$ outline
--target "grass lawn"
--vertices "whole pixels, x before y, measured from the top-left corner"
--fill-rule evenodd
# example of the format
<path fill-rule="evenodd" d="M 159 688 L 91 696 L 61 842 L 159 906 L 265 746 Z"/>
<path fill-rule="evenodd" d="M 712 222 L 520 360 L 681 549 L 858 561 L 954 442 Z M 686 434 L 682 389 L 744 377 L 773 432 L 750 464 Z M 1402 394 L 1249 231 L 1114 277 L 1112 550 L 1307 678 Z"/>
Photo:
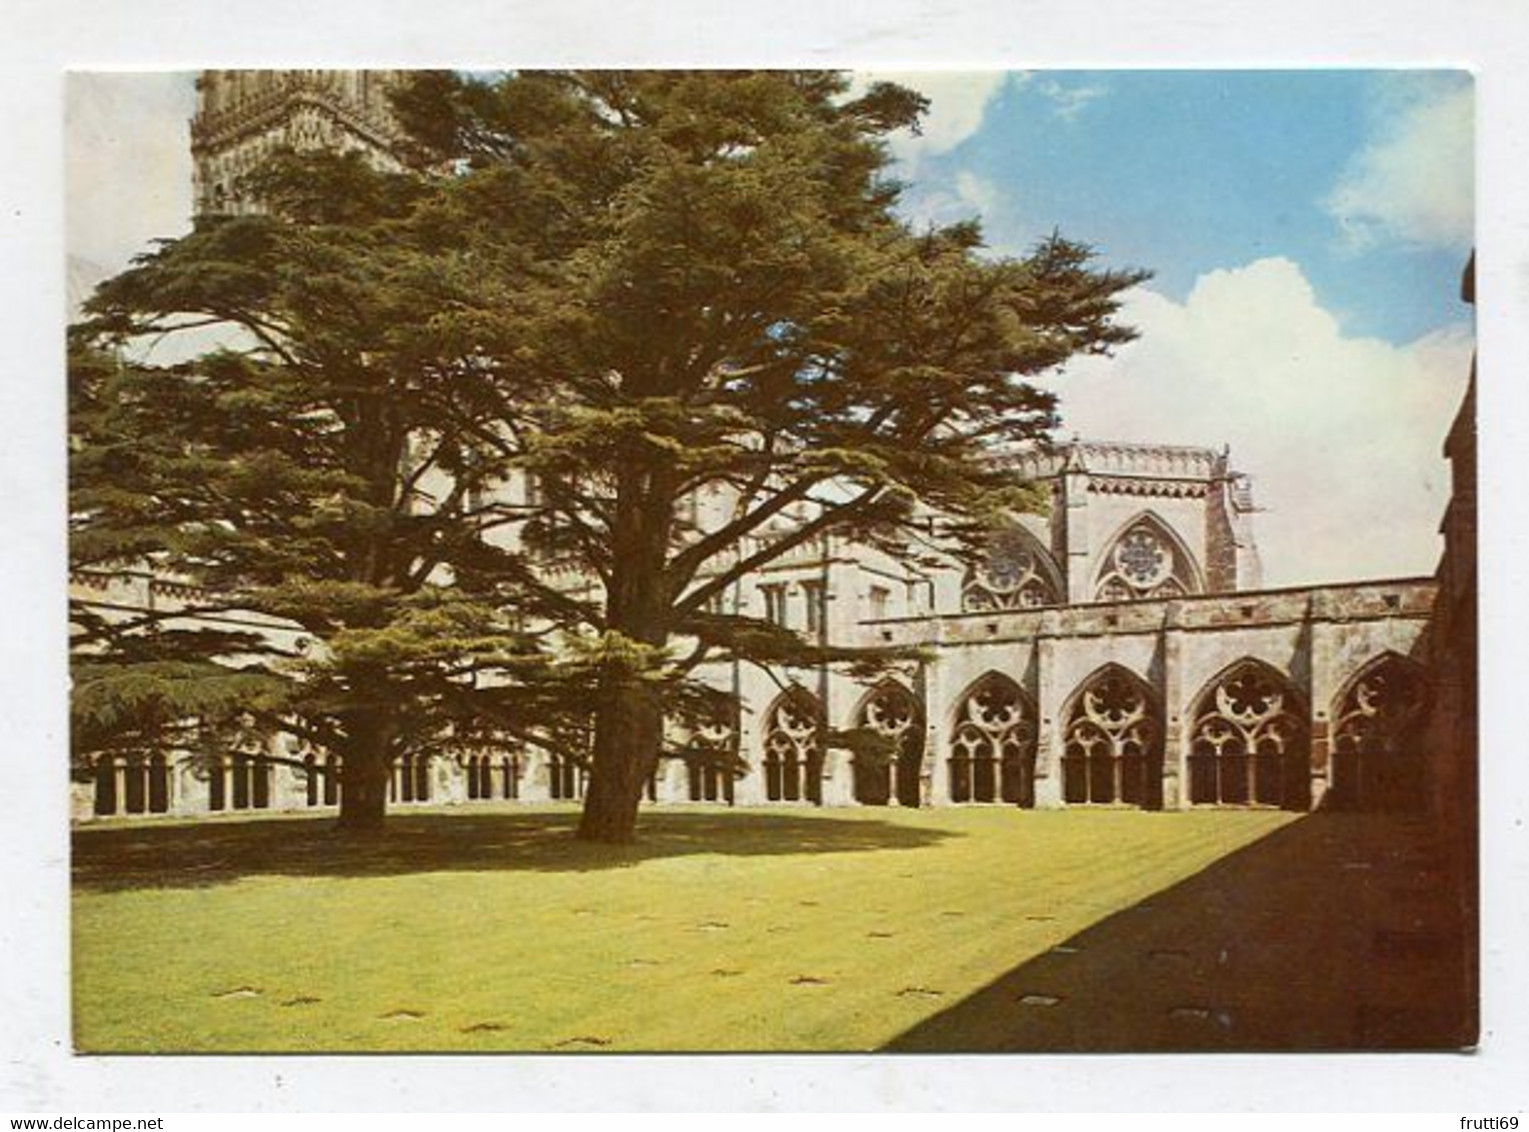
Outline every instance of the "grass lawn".
<path fill-rule="evenodd" d="M 398 815 L 381 844 L 353 845 L 330 836 L 327 821 L 308 817 L 145 823 L 83 829 L 75 834 L 73 934 L 74 1041 L 81 1052 L 853 1050 L 873 1050 L 1110 914 L 1131 906 L 1292 820 L 1275 812 L 1019 811 L 1011 808 L 802 810 L 655 808 L 645 812 L 639 846 L 614 850 L 575 843 L 569 807 L 490 807 Z"/>

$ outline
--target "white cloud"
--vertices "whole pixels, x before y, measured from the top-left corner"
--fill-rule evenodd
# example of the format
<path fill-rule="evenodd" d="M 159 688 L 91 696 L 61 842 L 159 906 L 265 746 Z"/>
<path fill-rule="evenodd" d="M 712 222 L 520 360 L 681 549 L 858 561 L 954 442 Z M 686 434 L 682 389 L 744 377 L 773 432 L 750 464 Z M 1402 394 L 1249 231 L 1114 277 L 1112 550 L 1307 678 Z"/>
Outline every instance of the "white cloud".
<path fill-rule="evenodd" d="M 1108 92 L 1107 88 L 1099 85 L 1077 86 L 1067 86 L 1042 72 L 1023 72 L 1017 80 L 1029 90 L 1039 95 L 1050 107 L 1054 115 L 1069 123 L 1074 121 L 1089 104 L 1105 96 Z"/>
<path fill-rule="evenodd" d="M 992 219 L 999 209 L 1012 205 L 1009 196 L 999 184 L 968 169 L 958 169 L 952 176 L 935 181 L 927 179 L 915 185 L 899 204 L 899 213 L 916 229 L 977 218 L 990 227 Z"/>
<path fill-rule="evenodd" d="M 1254 476 L 1256 502 L 1268 511 L 1254 518 L 1268 586 L 1432 573 L 1440 551 L 1437 529 L 1450 489 L 1440 445 L 1465 388 L 1473 342 L 1467 324 L 1452 325 L 1404 346 L 1344 335 L 1336 319 L 1321 307 L 1299 266 L 1285 258 L 1270 258 L 1202 276 L 1182 305 L 1144 288 L 1131 293 L 1121 317 L 1143 335 L 1111 359 L 1085 359 L 1073 364 L 1055 385 L 1061 396 L 1065 432 L 1096 438 L 1231 446 L 1234 466 Z"/>
<path fill-rule="evenodd" d="M 1000 188 L 996 183 L 969 170 L 958 170 L 955 179 L 955 190 L 957 198 L 980 214 L 987 214 L 999 207 L 1002 199 Z"/>
<path fill-rule="evenodd" d="M 855 75 L 854 90 L 862 90 L 876 81 L 893 82 L 919 92 L 929 99 L 929 107 L 921 121 L 920 132 L 899 131 L 888 138 L 893 156 L 915 169 L 921 160 L 951 151 L 979 130 L 988 107 L 1009 76 L 1004 72 L 973 71 L 969 72 L 868 72 Z"/>
<path fill-rule="evenodd" d="M 1384 239 L 1412 245 L 1466 249 L 1473 241 L 1474 146 L 1473 91 L 1470 83 L 1449 82 L 1429 85 L 1426 93 L 1393 106 L 1381 133 L 1351 160 L 1323 205 L 1342 227 L 1353 247 L 1362 248 Z"/>
<path fill-rule="evenodd" d="M 894 157 L 905 164 L 907 173 L 917 173 L 923 160 L 950 152 L 981 129 L 987 111 L 1008 82 L 1015 83 L 1040 97 L 1056 117 L 1072 123 L 1087 106 L 1108 93 L 1107 88 L 1097 85 L 1069 86 L 1041 72 L 968 72 L 865 72 L 856 74 L 852 88 L 857 93 L 876 81 L 894 82 L 919 92 L 929 99 L 929 107 L 920 122 L 920 132 L 898 131 L 888 139 Z"/>
<path fill-rule="evenodd" d="M 71 73 L 68 77 L 65 142 L 66 156 L 67 240 L 70 256 L 96 266 L 107 275 L 121 269 L 132 255 L 146 249 L 152 239 L 180 235 L 189 229 L 192 191 L 188 123 L 194 108 L 193 75 L 172 73 Z"/>

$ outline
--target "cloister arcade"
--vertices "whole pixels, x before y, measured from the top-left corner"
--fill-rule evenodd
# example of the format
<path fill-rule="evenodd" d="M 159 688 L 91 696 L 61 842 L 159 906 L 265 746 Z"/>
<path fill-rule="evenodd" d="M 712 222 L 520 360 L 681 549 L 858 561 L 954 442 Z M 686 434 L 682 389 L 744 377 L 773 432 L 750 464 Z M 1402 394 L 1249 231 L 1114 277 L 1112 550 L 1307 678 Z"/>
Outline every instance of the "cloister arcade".
<path fill-rule="evenodd" d="M 1325 603 L 1297 590 L 1237 611 L 1238 623 L 1226 625 L 1229 598 L 1090 607 L 1092 612 L 1013 610 L 1010 628 L 1036 630 L 1029 638 L 939 639 L 936 658 L 864 686 L 845 678 L 777 683 L 763 713 L 744 710 L 736 727 L 715 725 L 684 743 L 689 756 L 664 760 L 648 786 L 649 801 L 730 804 L 913 806 L 980 804 L 1046 808 L 1084 806 L 1405 809 L 1422 797 L 1423 754 L 1418 743 L 1430 688 L 1423 661 L 1426 585 L 1346 587 Z M 132 759 L 104 765 L 93 778 L 90 811 L 94 815 L 316 808 L 337 804 L 337 765 L 287 750 L 233 753 L 221 762 Z M 578 800 L 588 773 L 579 759 L 524 750 L 402 760 L 393 770 L 389 801 L 395 805 Z M 850 731 L 879 738 L 879 751 L 840 741 Z M 1288 616 L 1304 602 L 1305 616 Z"/>
<path fill-rule="evenodd" d="M 829 532 L 802 543 L 717 596 L 730 614 L 766 621 L 829 647 L 903 646 L 926 657 L 866 683 L 826 667 L 762 671 L 727 662 L 696 673 L 738 699 L 733 723 L 674 739 L 685 758 L 664 758 L 646 785 L 651 802 L 724 804 L 1187 808 L 1209 806 L 1400 808 L 1421 795 L 1424 759 L 1417 747 L 1429 698 L 1435 583 L 1430 577 L 1264 590 L 1251 479 L 1235 467 L 1229 449 L 1076 438 L 1047 444 L 993 447 L 992 460 L 1046 503 L 1012 513 L 979 560 L 955 551 L 938 514 L 921 515 L 928 532 L 902 549 Z M 395 160 L 383 73 L 204 71 L 192 133 L 199 207 L 241 210 L 259 203 L 229 199 L 231 175 L 282 142 L 355 151 L 385 166 Z M 103 757 L 78 771 L 70 799 L 73 818 L 331 808 L 339 798 L 339 765 L 287 735 L 270 736 L 268 749 L 204 756 Z M 587 789 L 587 766 L 575 754 L 525 749 L 408 756 L 392 768 L 390 806 L 577 801 Z M 165 609 L 194 599 L 194 587 L 141 570 L 81 570 L 71 575 L 71 594 L 101 611 Z M 737 496 L 711 484 L 688 499 L 687 526 L 714 531 L 732 522 Z M 298 643 L 298 625 L 228 613 L 228 625 Z M 529 503 L 536 481 L 522 477 L 503 485 L 505 503 Z M 876 740 L 845 745 L 844 732 Z"/>

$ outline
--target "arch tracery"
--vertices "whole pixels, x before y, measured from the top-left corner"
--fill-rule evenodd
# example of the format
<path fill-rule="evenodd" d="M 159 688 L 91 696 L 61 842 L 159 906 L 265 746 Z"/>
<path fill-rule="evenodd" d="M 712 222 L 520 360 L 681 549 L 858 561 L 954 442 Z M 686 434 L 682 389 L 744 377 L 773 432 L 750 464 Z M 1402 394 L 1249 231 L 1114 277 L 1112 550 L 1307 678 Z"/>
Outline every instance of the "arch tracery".
<path fill-rule="evenodd" d="M 1394 810 L 1417 808 L 1423 801 L 1422 757 L 1418 738 L 1427 701 L 1427 685 L 1420 665 L 1397 654 L 1389 652 L 1365 666 L 1340 696 L 1333 717 L 1331 768 L 1332 805 L 1347 809 Z"/>
<path fill-rule="evenodd" d="M 952 802 L 1007 802 L 1024 806 L 1034 806 L 1034 780 L 1037 732 L 1034 709 L 1018 683 L 995 671 L 980 677 L 959 701 L 952 730 L 949 759 L 950 795 Z"/>
<path fill-rule="evenodd" d="M 686 761 L 687 794 L 691 801 L 734 802 L 734 751 L 737 733 L 734 722 L 716 717 L 696 724 L 688 732 L 687 744 L 692 751 Z"/>
<path fill-rule="evenodd" d="M 1062 765 L 1064 800 L 1071 804 L 1120 803 L 1152 808 L 1159 806 L 1163 751 L 1161 712 L 1154 695 L 1144 682 L 1123 668 L 1111 664 L 1090 677 L 1074 697 L 1065 718 Z"/>
<path fill-rule="evenodd" d="M 1268 665 L 1249 659 L 1236 663 L 1211 682 L 1196 700 L 1188 755 L 1190 801 L 1195 803 L 1258 804 L 1303 808 L 1308 802 L 1309 731 L 1300 698 L 1288 680 Z"/>
<path fill-rule="evenodd" d="M 1034 608 L 1059 604 L 1062 589 L 1056 568 L 1034 537 L 1016 525 L 994 535 L 982 560 L 967 570 L 962 586 L 962 609 L 966 612 Z"/>
<path fill-rule="evenodd" d="M 922 705 L 906 687 L 889 678 L 876 685 L 864 699 L 856 715 L 856 727 L 870 731 L 888 741 L 893 748 L 890 760 L 873 760 L 858 756 L 854 759 L 854 787 L 856 800 L 864 804 L 886 804 L 894 799 L 904 806 L 918 806 L 921 801 L 921 781 L 925 723 Z"/>
<path fill-rule="evenodd" d="M 763 764 L 765 772 L 766 796 L 769 801 L 795 801 L 803 799 L 821 805 L 821 785 L 824 745 L 824 723 L 822 707 L 817 698 L 798 685 L 790 688 L 779 696 L 766 715 Z"/>

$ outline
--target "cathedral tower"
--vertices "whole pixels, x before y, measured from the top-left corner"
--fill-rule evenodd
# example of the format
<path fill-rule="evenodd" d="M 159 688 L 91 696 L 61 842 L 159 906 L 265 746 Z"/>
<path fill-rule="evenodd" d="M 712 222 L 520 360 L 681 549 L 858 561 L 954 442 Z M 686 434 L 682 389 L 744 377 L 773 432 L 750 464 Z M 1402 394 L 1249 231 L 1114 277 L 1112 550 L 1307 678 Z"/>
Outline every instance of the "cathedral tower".
<path fill-rule="evenodd" d="M 240 191 L 238 180 L 278 149 L 360 152 L 380 168 L 397 169 L 402 134 L 387 97 L 407 72 L 384 70 L 356 71 L 318 70 L 213 70 L 199 74 L 197 109 L 191 128 L 197 213 L 244 213 L 258 210 L 259 203 Z"/>

